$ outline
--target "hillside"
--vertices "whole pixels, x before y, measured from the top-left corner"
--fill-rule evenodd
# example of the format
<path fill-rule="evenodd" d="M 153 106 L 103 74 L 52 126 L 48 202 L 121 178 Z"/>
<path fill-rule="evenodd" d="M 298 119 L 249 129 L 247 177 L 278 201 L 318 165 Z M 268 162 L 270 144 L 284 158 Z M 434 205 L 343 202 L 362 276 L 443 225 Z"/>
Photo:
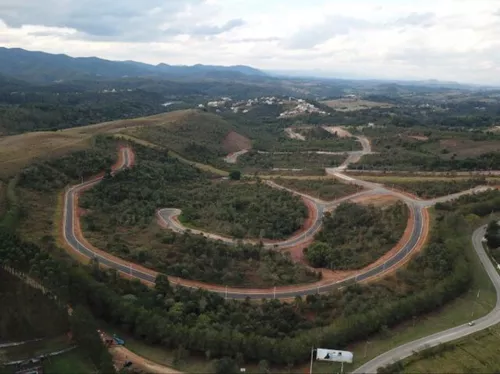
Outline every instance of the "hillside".
<path fill-rule="evenodd" d="M 230 78 L 249 76 L 266 76 L 266 74 L 256 69 L 246 66 L 207 66 L 198 64 L 193 66 L 174 66 L 165 64 L 153 65 L 131 61 L 112 61 L 94 57 L 76 58 L 61 54 L 52 54 L 41 52 L 29 51 L 18 48 L 0 48 L 0 74 L 10 75 L 24 80 L 40 82 L 49 82 L 61 80 L 90 79 L 100 78 L 105 79 L 114 78 L 156 76 L 160 77 L 207 78 L 214 74 L 214 78 L 223 78 L 225 73 Z"/>
<path fill-rule="evenodd" d="M 222 118 L 217 115 L 195 110 L 186 110 L 188 111 L 177 112 L 178 114 L 171 122 L 160 124 L 127 129 L 121 132 L 121 133 L 153 143 L 174 151 L 191 160 L 206 163 L 212 163 L 231 152 L 249 148 L 251 144 L 250 140 L 242 135 L 237 133 L 232 125 Z"/>

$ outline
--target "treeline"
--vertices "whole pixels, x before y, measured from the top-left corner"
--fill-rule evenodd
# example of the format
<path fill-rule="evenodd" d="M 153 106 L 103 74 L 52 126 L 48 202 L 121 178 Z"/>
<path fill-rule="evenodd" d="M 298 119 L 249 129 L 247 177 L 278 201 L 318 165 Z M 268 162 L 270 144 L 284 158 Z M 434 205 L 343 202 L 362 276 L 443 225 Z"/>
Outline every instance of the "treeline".
<path fill-rule="evenodd" d="M 92 139 L 93 143 L 91 149 L 74 152 L 68 155 L 52 160 L 35 163 L 20 171 L 18 186 L 28 188 L 40 191 L 49 191 L 62 188 L 70 183 L 93 176 L 110 169 L 112 165 L 116 162 L 118 149 L 116 140 L 111 137 L 108 137 L 99 135 Z"/>
<path fill-rule="evenodd" d="M 266 361 L 270 364 L 289 365 L 305 362 L 309 359 L 311 346 L 333 346 L 341 349 L 352 343 L 418 315 L 432 311 L 465 291 L 469 285 L 470 273 L 464 253 L 468 245 L 467 225 L 460 215 L 446 214 L 438 217 L 436 229 L 432 233 L 428 248 L 422 252 L 404 269 L 398 271 L 396 281 L 402 287 L 395 287 L 391 284 L 366 286 L 354 285 L 328 295 L 310 295 L 305 300 L 298 298 L 290 305 L 274 300 L 257 303 L 232 301 L 204 291 L 173 288 L 162 278 L 155 289 L 149 289 L 138 282 L 121 279 L 115 271 L 102 272 L 94 265 L 86 270 L 79 266 L 68 266 L 63 260 L 56 261 L 46 252 L 41 252 L 35 245 L 23 242 L 11 235 L 0 234 L 0 261 L 29 273 L 57 292 L 59 296 L 73 305 L 87 304 L 96 317 L 123 329 L 151 344 L 159 344 L 167 348 L 185 350 L 211 358 L 230 357 L 245 362 Z M 426 278 L 421 276 L 425 270 Z"/>
<path fill-rule="evenodd" d="M 343 203 L 338 206 L 333 213 L 326 213 L 323 222 L 323 228 L 315 237 L 315 242 L 304 250 L 305 257 L 313 267 L 320 267 L 336 270 L 359 269 L 372 263 L 383 255 L 401 239 L 406 227 L 409 213 L 407 208 L 403 203 L 399 202 L 384 209 L 373 206 L 364 206 L 352 203 Z"/>

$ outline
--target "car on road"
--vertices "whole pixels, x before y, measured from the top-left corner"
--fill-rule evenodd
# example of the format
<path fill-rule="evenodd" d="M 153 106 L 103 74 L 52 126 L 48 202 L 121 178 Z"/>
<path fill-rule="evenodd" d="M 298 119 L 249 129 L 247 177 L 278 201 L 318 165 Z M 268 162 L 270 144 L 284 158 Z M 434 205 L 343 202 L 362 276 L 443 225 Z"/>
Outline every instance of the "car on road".
<path fill-rule="evenodd" d="M 476 322 L 472 321 L 468 323 L 469 326 L 473 326 L 476 324 L 474 323 Z"/>

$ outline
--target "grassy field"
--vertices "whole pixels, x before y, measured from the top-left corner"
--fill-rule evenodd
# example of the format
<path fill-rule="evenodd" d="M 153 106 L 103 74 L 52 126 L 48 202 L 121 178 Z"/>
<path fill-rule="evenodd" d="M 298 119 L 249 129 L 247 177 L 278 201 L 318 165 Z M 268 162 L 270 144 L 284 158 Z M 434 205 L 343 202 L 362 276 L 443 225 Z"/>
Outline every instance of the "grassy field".
<path fill-rule="evenodd" d="M 196 162 L 217 164 L 221 162 L 221 158 L 228 154 L 251 146 L 251 142 L 235 132 L 233 126 L 225 120 L 219 116 L 207 113 L 194 111 L 188 111 L 185 115 L 165 125 L 163 124 L 144 127 L 133 128 L 121 131 L 123 133 L 152 143 L 163 147 L 173 151 L 188 159 Z"/>
<path fill-rule="evenodd" d="M 169 155 L 177 159 L 202 171 L 208 172 L 216 175 L 223 176 L 227 176 L 230 172 L 216 168 L 214 166 L 193 161 L 189 160 L 170 150 L 169 151 Z M 165 148 L 149 141 L 144 140 L 127 134 L 115 134 L 116 138 L 125 140 L 148 147 L 156 149 L 163 149 Z"/>
<path fill-rule="evenodd" d="M 404 368 L 398 373 L 465 373 L 496 373 L 500 371 L 500 326 L 497 325 L 490 328 L 454 342 L 448 343 L 442 347 L 428 350 L 415 355 L 402 362 Z"/>
<path fill-rule="evenodd" d="M 322 101 L 322 103 L 327 105 L 332 108 L 338 111 L 354 111 L 373 108 L 390 108 L 394 106 L 388 103 L 368 101 L 369 100 L 355 99 L 338 99 L 334 100 Z"/>
<path fill-rule="evenodd" d="M 43 367 L 46 374 L 92 374 L 96 372 L 95 368 L 89 360 L 85 358 L 81 351 L 78 348 L 72 351 L 49 359 L 44 363 Z"/>
<path fill-rule="evenodd" d="M 56 158 L 77 150 L 88 149 L 91 145 L 91 139 L 94 135 L 104 133 L 115 133 L 131 127 L 146 126 L 171 123 L 185 117 L 191 111 L 177 111 L 153 116 L 126 120 L 120 120 L 82 127 L 78 127 L 56 131 L 48 131 L 28 133 L 18 135 L 2 137 L 0 140 L 0 179 L 5 179 L 12 176 L 36 159 L 43 159 Z"/>
<path fill-rule="evenodd" d="M 317 180 L 294 179 L 288 178 L 276 178 L 274 181 L 280 185 L 309 195 L 326 201 L 334 200 L 345 196 L 353 194 L 362 190 L 362 188 L 356 185 L 342 183 L 337 180 L 332 178 Z"/>

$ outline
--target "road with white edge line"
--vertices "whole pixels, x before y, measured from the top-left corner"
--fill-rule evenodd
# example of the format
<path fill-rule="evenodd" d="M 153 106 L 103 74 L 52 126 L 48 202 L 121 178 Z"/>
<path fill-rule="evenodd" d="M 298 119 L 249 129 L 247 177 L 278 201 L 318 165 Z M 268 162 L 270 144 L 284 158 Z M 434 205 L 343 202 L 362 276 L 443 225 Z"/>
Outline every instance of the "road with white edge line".
<path fill-rule="evenodd" d="M 500 323 L 500 276 L 491 261 L 483 246 L 482 239 L 484 236 L 487 226 L 485 225 L 474 231 L 472 238 L 472 244 L 479 258 L 494 286 L 496 291 L 497 297 L 496 305 L 490 313 L 483 317 L 475 320 L 475 324 L 471 326 L 467 323 L 458 326 L 402 345 L 378 356 L 352 372 L 353 374 L 370 373 L 376 373 L 378 368 L 391 364 L 406 358 L 412 355 L 416 352 L 461 338 L 488 328 Z"/>
<path fill-rule="evenodd" d="M 353 159 L 340 167 L 326 170 L 328 173 L 347 182 L 361 185 L 369 190 L 362 193 L 385 194 L 395 196 L 406 202 L 410 208 L 415 220 L 414 229 L 410 238 L 400 251 L 385 263 L 381 265 L 342 281 L 324 285 L 312 285 L 292 290 L 266 290 L 258 291 L 241 289 L 220 291 L 220 288 L 213 289 L 208 285 L 202 288 L 224 295 L 228 298 L 242 299 L 247 297 L 254 298 L 286 298 L 329 291 L 353 282 L 365 280 L 383 273 L 387 270 L 403 262 L 416 246 L 423 233 L 424 227 L 422 223 L 424 209 L 438 202 L 453 200 L 464 194 L 483 191 L 490 188 L 483 186 L 459 193 L 427 201 L 413 198 L 405 194 L 385 188 L 383 185 L 356 179 L 342 173 Z M 497 303 L 494 309 L 488 315 L 477 320 L 475 326 L 463 325 L 405 344 L 379 356 L 357 369 L 352 373 L 376 373 L 377 368 L 408 357 L 415 351 L 460 338 L 500 323 L 500 277 L 485 252 L 481 242 L 485 230 L 484 226 L 473 233 L 473 245 L 480 259 L 495 287 L 497 294 Z M 75 250 L 89 258 L 98 258 L 102 264 L 113 268 L 132 277 L 153 283 L 155 279 L 155 274 L 132 268 L 132 264 L 128 264 L 123 261 L 115 261 L 111 256 L 104 256 L 94 251 L 77 238 L 74 225 L 76 217 L 75 210 L 75 197 L 82 191 L 98 183 L 101 178 L 97 178 L 68 189 L 65 195 L 63 232 L 66 242 Z M 123 163 L 116 171 L 129 166 L 132 156 L 130 148 L 121 149 Z M 363 145 L 363 152 L 371 152 L 369 141 L 360 140 Z M 324 209 L 328 208 L 323 202 L 311 199 L 310 201 Z M 331 209 L 340 202 L 336 201 L 327 203 Z M 171 278 L 173 282 L 182 286 L 182 280 Z"/>

